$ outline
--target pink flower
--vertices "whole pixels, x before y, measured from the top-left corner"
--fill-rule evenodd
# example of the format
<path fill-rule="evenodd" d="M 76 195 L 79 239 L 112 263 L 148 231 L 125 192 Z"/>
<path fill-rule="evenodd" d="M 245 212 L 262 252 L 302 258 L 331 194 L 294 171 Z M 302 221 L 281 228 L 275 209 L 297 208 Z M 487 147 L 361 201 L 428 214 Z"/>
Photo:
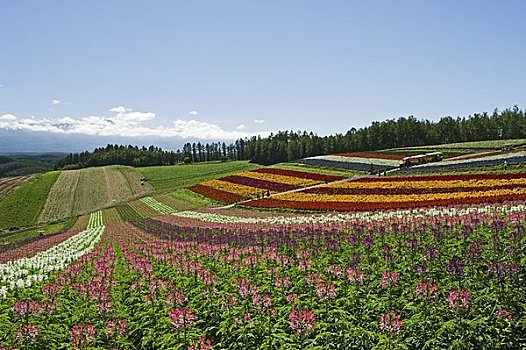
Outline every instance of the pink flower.
<path fill-rule="evenodd" d="M 513 318 L 512 314 L 508 311 L 504 309 L 500 309 L 502 310 L 497 310 L 494 315 L 500 318 L 506 318 L 511 321 Z"/>
<path fill-rule="evenodd" d="M 290 279 L 287 277 L 277 277 L 275 281 L 275 287 L 277 288 L 279 288 L 284 287 L 282 288 L 288 289 L 290 286 Z"/>
<path fill-rule="evenodd" d="M 86 347 L 89 343 L 93 342 L 95 335 L 95 330 L 92 324 L 75 324 L 71 329 L 71 336 L 72 342 L 71 346 L 73 349 L 82 348 Z"/>
<path fill-rule="evenodd" d="M 294 310 L 290 313 L 289 320 L 289 325 L 291 329 L 297 334 L 301 336 L 311 334 L 314 328 L 315 318 L 313 312 L 308 310 Z"/>
<path fill-rule="evenodd" d="M 194 340 L 194 341 L 192 346 L 187 349 L 189 350 L 211 350 L 212 348 L 212 341 L 203 337 L 201 337 L 199 338 Z"/>
<path fill-rule="evenodd" d="M 106 332 L 108 337 L 111 337 L 115 335 L 121 336 L 125 334 L 126 332 L 126 324 L 125 320 L 121 319 L 120 319 L 116 322 L 110 319 L 107 323 L 106 328 Z"/>
<path fill-rule="evenodd" d="M 465 290 L 452 290 L 454 291 L 450 291 L 446 299 L 448 303 L 448 307 L 451 308 L 469 309 L 471 305 L 471 296 L 469 292 Z"/>
<path fill-rule="evenodd" d="M 316 291 L 318 299 L 328 300 L 332 300 L 336 298 L 336 286 L 332 284 L 326 284 L 322 282 L 320 282 L 317 287 L 317 291 Z"/>
<path fill-rule="evenodd" d="M 175 309 L 170 312 L 169 316 L 174 327 L 177 330 L 182 327 L 187 328 L 191 327 L 195 321 L 196 319 L 195 315 L 191 312 L 193 311 L 189 309 Z"/>
<path fill-rule="evenodd" d="M 399 276 L 398 272 L 394 271 L 384 271 L 382 274 L 381 279 L 381 283 L 383 288 L 384 287 L 395 286 L 399 281 Z"/>
<path fill-rule="evenodd" d="M 358 284 L 363 285 L 365 282 L 365 276 L 364 272 L 356 270 L 352 268 L 348 268 L 347 271 L 347 279 L 350 284 Z"/>
<path fill-rule="evenodd" d="M 295 294 L 289 294 L 286 296 L 286 300 L 289 304 L 290 303 L 298 299 L 298 294 L 294 293 Z"/>
<path fill-rule="evenodd" d="M 36 326 L 32 324 L 24 324 L 20 326 L 19 326 L 17 330 L 15 335 L 15 339 L 17 343 L 24 343 L 31 342 L 35 341 L 37 336 L 38 336 L 38 330 Z"/>
<path fill-rule="evenodd" d="M 417 286 L 415 290 L 416 298 L 419 299 L 426 301 L 432 301 L 437 299 L 438 295 L 437 286 L 435 283 L 431 282 L 420 282 Z"/>
<path fill-rule="evenodd" d="M 182 291 L 177 290 L 173 293 L 169 293 L 166 298 L 167 305 L 168 304 L 172 306 L 183 306 L 187 301 L 187 299 Z"/>
<path fill-rule="evenodd" d="M 385 313 L 381 315 L 379 321 L 379 325 L 380 329 L 392 335 L 393 336 L 397 334 L 400 334 L 402 326 L 402 324 L 400 316 L 395 313 L 397 312 L 391 312 L 389 313 Z"/>

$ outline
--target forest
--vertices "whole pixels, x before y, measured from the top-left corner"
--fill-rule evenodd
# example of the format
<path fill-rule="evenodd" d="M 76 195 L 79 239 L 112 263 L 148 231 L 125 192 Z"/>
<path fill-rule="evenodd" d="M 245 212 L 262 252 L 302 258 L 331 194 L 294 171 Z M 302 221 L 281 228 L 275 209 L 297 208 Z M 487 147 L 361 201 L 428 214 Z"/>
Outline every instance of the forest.
<path fill-rule="evenodd" d="M 108 145 L 104 148 L 97 148 L 92 152 L 72 153 L 56 162 L 56 168 L 65 169 L 116 164 L 136 166 L 169 165 L 180 163 L 192 163 L 208 161 L 245 160 L 264 165 L 290 161 L 312 156 L 343 152 L 375 151 L 383 149 L 474 141 L 526 138 L 526 113 L 517 106 L 500 111 L 495 109 L 492 114 L 486 112 L 473 114 L 467 117 L 443 117 L 436 122 L 425 119 L 418 119 L 412 116 L 373 122 L 369 126 L 357 129 L 353 127 L 343 134 L 339 133 L 326 136 L 319 136 L 313 132 L 301 131 L 280 131 L 267 137 L 255 137 L 237 140 L 230 144 L 222 142 L 203 143 L 199 142 L 185 143 L 181 149 L 176 151 L 166 151 L 154 146 L 147 147 Z"/>

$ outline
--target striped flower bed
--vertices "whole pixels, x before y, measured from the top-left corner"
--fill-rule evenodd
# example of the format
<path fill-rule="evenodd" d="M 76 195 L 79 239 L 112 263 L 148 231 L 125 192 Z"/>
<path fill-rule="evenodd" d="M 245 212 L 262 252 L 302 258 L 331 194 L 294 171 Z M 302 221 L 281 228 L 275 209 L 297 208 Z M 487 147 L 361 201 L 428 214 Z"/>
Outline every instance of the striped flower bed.
<path fill-rule="evenodd" d="M 285 195 L 279 195 L 246 203 L 247 206 L 269 208 L 286 208 L 312 210 L 327 210 L 350 211 L 409 208 L 498 202 L 526 200 L 526 174 L 476 174 L 474 175 L 440 176 L 426 176 L 411 178 L 364 178 L 306 190 Z"/>
<path fill-rule="evenodd" d="M 263 197 L 271 193 L 277 193 L 318 184 L 331 182 L 343 179 L 343 177 L 305 172 L 270 168 L 262 168 L 251 171 L 242 172 L 229 176 L 214 180 L 206 181 L 198 185 L 188 187 L 188 189 L 212 199 L 228 203 L 233 203 L 254 198 Z"/>
<path fill-rule="evenodd" d="M 235 203 L 246 199 L 246 197 L 236 194 L 224 191 L 219 190 L 205 185 L 198 184 L 188 187 L 188 189 L 194 192 L 214 200 L 223 202 L 228 203 Z"/>

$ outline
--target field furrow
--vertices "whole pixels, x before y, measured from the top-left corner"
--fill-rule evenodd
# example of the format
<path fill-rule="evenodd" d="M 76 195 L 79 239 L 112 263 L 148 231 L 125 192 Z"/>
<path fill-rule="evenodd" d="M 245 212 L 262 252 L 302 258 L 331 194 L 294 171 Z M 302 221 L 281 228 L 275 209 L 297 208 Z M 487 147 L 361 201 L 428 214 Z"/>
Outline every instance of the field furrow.
<path fill-rule="evenodd" d="M 73 171 L 63 171 L 59 176 L 57 180 L 51 189 L 47 198 L 46 203 L 38 221 L 41 222 L 48 222 L 71 216 L 74 205 L 75 193 L 79 180 L 80 171 L 75 170 Z"/>
<path fill-rule="evenodd" d="M 108 202 L 109 195 L 108 197 L 106 178 L 104 168 L 89 168 L 80 170 L 78 185 L 75 192 L 73 207 L 73 213 L 78 214 L 85 214 L 104 207 Z"/>
<path fill-rule="evenodd" d="M 0 178 L 0 200 L 5 197 L 8 193 L 24 182 L 32 178 L 32 176 L 28 175 L 26 176 L 21 176 L 4 178 Z"/>

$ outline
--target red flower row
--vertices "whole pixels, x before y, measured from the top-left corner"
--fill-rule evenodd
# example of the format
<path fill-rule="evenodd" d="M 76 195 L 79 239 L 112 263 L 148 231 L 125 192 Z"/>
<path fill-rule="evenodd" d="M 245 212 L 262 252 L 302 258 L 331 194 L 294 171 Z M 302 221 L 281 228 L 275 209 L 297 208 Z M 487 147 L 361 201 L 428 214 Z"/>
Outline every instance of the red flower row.
<path fill-rule="evenodd" d="M 470 174 L 448 175 L 437 175 L 421 176 L 387 177 L 372 177 L 360 178 L 352 181 L 357 182 L 403 182 L 426 181 L 458 181 L 477 180 L 500 179 L 517 179 L 526 178 L 526 173 L 515 173 L 513 174 Z"/>
<path fill-rule="evenodd" d="M 526 200 L 526 195 L 523 194 L 519 195 L 507 195 L 479 197 L 472 197 L 453 199 L 422 201 L 394 202 L 313 202 L 295 201 L 279 200 L 271 198 L 267 198 L 251 201 L 244 204 L 246 206 L 264 208 L 282 208 L 304 210 L 327 211 L 367 211 L 391 209 L 407 209 L 419 207 L 430 207 L 486 203 L 521 200 Z"/>
<path fill-rule="evenodd" d="M 235 203 L 249 198 L 243 196 L 232 193 L 219 190 L 203 185 L 198 184 L 186 188 L 188 189 L 209 198 L 227 203 Z"/>
<path fill-rule="evenodd" d="M 275 182 L 271 181 L 240 176 L 233 175 L 231 176 L 224 177 L 220 179 L 220 180 L 247 186 L 254 187 L 258 189 L 262 189 L 279 192 L 291 190 L 295 188 L 295 186 L 287 184 Z"/>
<path fill-rule="evenodd" d="M 402 195 L 419 194 L 442 193 L 469 192 L 480 191 L 487 191 L 500 189 L 504 190 L 509 189 L 522 188 L 526 188 L 526 185 L 520 184 L 505 184 L 507 185 L 470 187 L 459 187 L 437 188 L 342 188 L 320 187 L 303 190 L 302 193 L 317 194 L 342 195 Z"/>
<path fill-rule="evenodd" d="M 401 160 L 405 157 L 404 155 L 386 154 L 364 153 L 337 153 L 331 155 L 344 157 L 361 158 L 381 159 L 394 160 Z"/>
<path fill-rule="evenodd" d="M 345 177 L 339 176 L 329 175 L 314 173 L 298 171 L 281 169 L 275 168 L 260 168 L 251 171 L 254 172 L 287 176 L 301 178 L 314 180 L 324 182 L 331 182 L 340 180 Z"/>

